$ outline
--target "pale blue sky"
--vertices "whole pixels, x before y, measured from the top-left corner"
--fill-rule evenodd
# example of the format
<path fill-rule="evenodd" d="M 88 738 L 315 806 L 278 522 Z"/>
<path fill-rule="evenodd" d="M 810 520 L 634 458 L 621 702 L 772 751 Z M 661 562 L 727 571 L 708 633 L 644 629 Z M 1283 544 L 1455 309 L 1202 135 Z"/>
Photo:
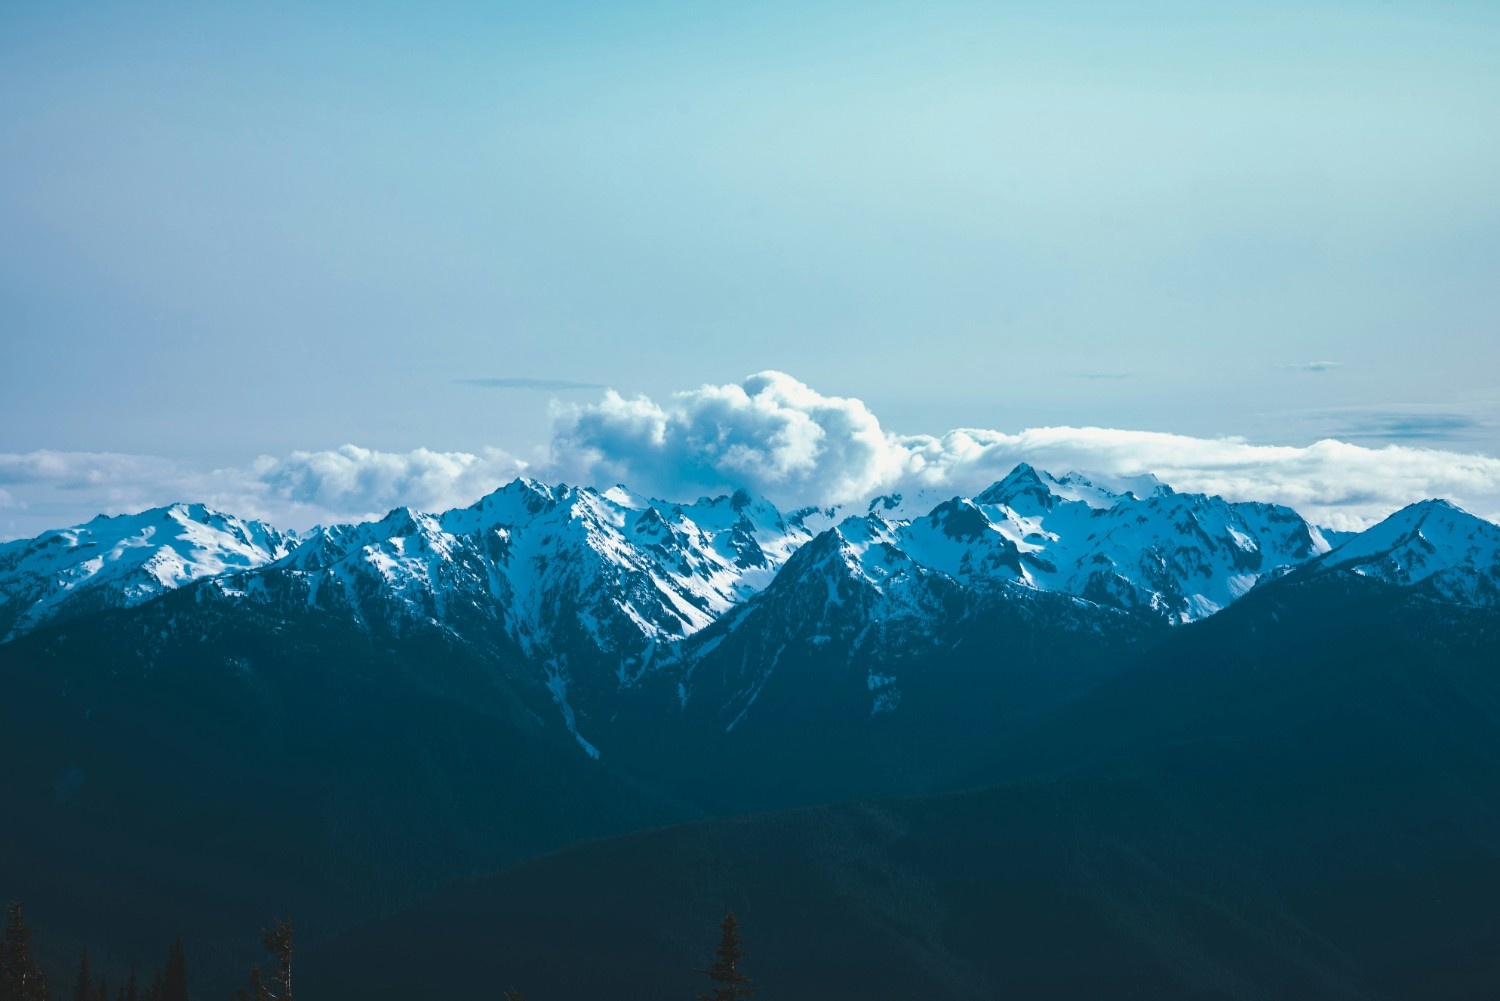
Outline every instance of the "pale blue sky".
<path fill-rule="evenodd" d="M 210 465 L 335 446 L 525 451 L 547 440 L 549 399 L 596 401 L 598 384 L 654 398 L 774 367 L 826 393 L 857 396 L 898 433 L 1084 423 L 1302 445 L 1325 436 L 1500 454 L 1500 5 L 1487 3 L 947 3 L 339 4 L 26 4 L 0 7 L 0 453 L 52 449 L 140 453 Z"/>

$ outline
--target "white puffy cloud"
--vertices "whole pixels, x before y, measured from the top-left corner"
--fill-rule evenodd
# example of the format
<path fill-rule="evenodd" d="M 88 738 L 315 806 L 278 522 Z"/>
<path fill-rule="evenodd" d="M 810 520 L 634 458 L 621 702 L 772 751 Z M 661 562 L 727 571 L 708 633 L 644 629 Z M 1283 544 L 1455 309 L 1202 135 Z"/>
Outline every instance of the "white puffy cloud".
<path fill-rule="evenodd" d="M 920 486 L 973 494 L 1023 461 L 1057 472 L 1076 470 L 1112 478 L 1153 474 L 1178 489 L 1289 504 L 1321 524 L 1359 528 L 1412 501 L 1443 495 L 1489 518 L 1500 512 L 1500 458 L 1397 445 L 1371 448 L 1328 439 L 1302 447 L 1251 444 L 1240 438 L 1205 439 L 1172 434 L 1091 427 L 1045 427 L 1013 432 L 962 428 L 939 436 L 897 435 L 882 429 L 874 414 L 859 400 L 824 396 L 782 372 L 764 372 L 735 385 L 709 386 L 676 395 L 664 406 L 642 397 L 630 401 L 611 392 L 599 403 L 563 411 L 554 440 L 554 464 L 584 482 L 624 482 L 638 490 L 678 497 L 744 485 L 783 504 L 833 504 Z"/>
<path fill-rule="evenodd" d="M 737 384 L 704 386 L 660 402 L 607 392 L 598 403 L 559 410 L 548 459 L 532 466 L 500 450 L 387 452 L 349 445 L 333 450 L 261 458 L 246 466 L 204 470 L 157 456 L 51 451 L 0 455 L 0 506 L 6 509 L 5 536 L 25 535 L 86 520 L 97 513 L 119 513 L 191 499 L 289 528 L 375 517 L 398 505 L 436 511 L 470 503 L 524 471 L 542 478 L 603 486 L 620 482 L 642 492 L 678 500 L 745 487 L 784 506 L 857 502 L 874 495 L 922 487 L 973 495 L 1023 461 L 1057 473 L 1076 470 L 1108 479 L 1153 474 L 1180 490 L 1289 504 L 1316 522 L 1338 528 L 1360 528 L 1414 500 L 1444 496 L 1482 516 L 1500 521 L 1500 458 L 1403 445 L 1372 448 L 1331 439 L 1295 447 L 1096 427 L 1044 427 L 1012 432 L 963 428 L 938 436 L 892 434 L 861 400 L 823 395 L 786 374 L 764 371 Z"/>
<path fill-rule="evenodd" d="M 1050 470 L 1081 470 L 1108 478 L 1152 474 L 1179 490 L 1215 494 L 1234 500 L 1260 500 L 1288 504 L 1318 523 L 1338 528 L 1360 528 L 1413 501 L 1441 495 L 1492 518 L 1500 511 L 1500 460 L 1487 456 L 1394 445 L 1371 448 L 1328 439 L 1301 447 L 1251 444 L 1239 438 L 1204 439 L 1172 434 L 1089 427 L 1047 427 L 1012 434 L 975 430 L 952 432 L 940 439 L 905 439 L 928 463 L 922 479 L 964 491 L 975 490 L 1024 460 Z"/>
<path fill-rule="evenodd" d="M 911 454 L 881 428 L 875 416 L 857 399 L 824 396 L 783 373 L 765 372 L 728 386 L 708 386 L 678 395 L 664 408 L 643 397 L 628 401 L 611 390 L 600 403 L 564 411 L 558 423 L 553 443 L 553 465 L 582 479 L 624 482 L 638 490 L 672 496 L 744 486 L 786 503 L 835 503 L 866 497 L 901 477 Z"/>

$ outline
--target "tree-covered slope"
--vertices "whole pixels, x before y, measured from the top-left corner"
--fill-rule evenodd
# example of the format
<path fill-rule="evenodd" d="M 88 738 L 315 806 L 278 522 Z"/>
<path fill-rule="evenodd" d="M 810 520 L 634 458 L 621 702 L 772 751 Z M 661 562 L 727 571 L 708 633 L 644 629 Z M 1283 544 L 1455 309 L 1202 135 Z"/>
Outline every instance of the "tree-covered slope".
<path fill-rule="evenodd" d="M 351 932 L 304 964 L 308 981 L 327 997 L 464 996 L 504 982 L 549 998 L 686 996 L 712 944 L 713 922 L 731 905 L 741 919 L 752 973 L 780 998 L 1488 997 L 1500 986 L 1500 745 L 1500 622 L 1492 611 L 1443 604 L 1376 582 L 1340 578 L 1271 587 L 1206 623 L 1179 632 L 1119 676 L 1015 738 L 1011 782 L 967 793 L 828 806 L 710 821 L 582 845 L 449 890 L 411 912 Z"/>

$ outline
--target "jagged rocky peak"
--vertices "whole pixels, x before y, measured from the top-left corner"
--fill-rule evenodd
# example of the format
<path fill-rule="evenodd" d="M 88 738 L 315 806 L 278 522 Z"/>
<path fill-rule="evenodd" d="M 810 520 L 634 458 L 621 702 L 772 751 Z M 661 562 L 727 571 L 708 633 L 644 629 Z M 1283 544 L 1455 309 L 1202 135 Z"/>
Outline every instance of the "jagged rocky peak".
<path fill-rule="evenodd" d="M 1028 463 L 1022 462 L 1003 478 L 993 484 L 975 498 L 981 504 L 1014 506 L 1025 498 L 1045 510 L 1054 507 L 1058 499 L 1054 494 L 1053 486 L 1058 482 L 1048 474 L 1040 473 Z"/>
<path fill-rule="evenodd" d="M 632 531 L 638 535 L 646 535 L 657 537 L 670 532 L 670 528 L 658 509 L 653 505 L 647 505 L 639 514 L 636 519 Z"/>
<path fill-rule="evenodd" d="M 653 502 L 680 510 L 706 528 L 717 528 L 738 522 L 756 524 L 781 524 L 785 521 L 782 512 L 772 503 L 751 493 L 743 488 L 738 488 L 731 493 L 714 496 L 702 496 L 690 504 L 670 504 L 660 501 Z"/>
<path fill-rule="evenodd" d="M 979 505 L 994 507 L 1004 507 L 1025 515 L 1040 516 L 1068 503 L 1081 503 L 1093 509 L 1105 509 L 1115 506 L 1122 500 L 1149 496 L 1161 489 L 1170 490 L 1150 476 L 1129 478 L 1126 482 L 1128 487 L 1120 492 L 1100 485 L 1077 471 L 1071 471 L 1059 477 L 1023 461 L 1003 478 L 984 490 L 974 498 Z"/>
<path fill-rule="evenodd" d="M 203 503 L 178 502 L 166 507 L 163 511 L 163 520 L 184 520 L 196 522 L 202 524 L 209 524 L 216 519 L 221 523 L 226 519 L 216 511 L 212 511 Z"/>
<path fill-rule="evenodd" d="M 1109 489 L 1073 472 L 1059 477 L 1024 462 L 972 499 L 942 495 L 927 487 L 875 498 L 859 516 L 840 506 L 782 511 L 744 489 L 684 504 L 647 498 L 622 485 L 599 490 L 518 477 L 469 506 L 434 515 L 399 507 L 376 521 L 317 529 L 297 539 L 197 504 L 178 504 L 0 545 L 0 630 L 28 629 L 49 616 L 57 593 L 100 586 L 103 603 L 137 601 L 206 575 L 251 573 L 263 566 L 305 577 L 310 603 L 321 593 L 315 577 L 361 582 L 351 593 L 431 615 L 443 607 L 481 609 L 527 638 L 528 649 L 543 648 L 549 634 L 574 628 L 554 610 L 570 607 L 602 637 L 647 637 L 694 632 L 770 585 L 796 553 L 801 563 L 830 556 L 871 581 L 896 580 L 904 574 L 938 574 L 964 587 L 995 582 L 1157 611 L 1174 622 L 1212 615 L 1261 580 L 1325 553 L 1330 547 L 1319 532 L 1289 508 L 1173 491 L 1153 479 L 1113 480 Z M 1444 582 L 1494 568 L 1500 530 L 1442 500 L 1413 505 L 1341 547 L 1327 562 L 1405 583 L 1445 572 Z"/>
<path fill-rule="evenodd" d="M 405 537 L 438 530 L 438 523 L 435 517 L 402 505 L 391 510 L 374 524 L 377 535 L 382 534 L 389 538 Z"/>
<path fill-rule="evenodd" d="M 304 534 L 299 544 L 272 565 L 273 569 L 308 571 L 323 569 L 345 556 L 367 526 L 361 525 L 337 524 L 330 526 L 318 526 Z"/>
<path fill-rule="evenodd" d="M 556 502 L 559 494 L 567 488 L 561 485 L 557 489 L 529 477 L 518 477 L 479 500 L 470 509 L 489 514 L 518 519 L 521 513 L 535 515 L 550 507 Z"/>
<path fill-rule="evenodd" d="M 993 529 L 988 519 L 973 502 L 962 498 L 954 498 L 940 505 L 930 513 L 927 520 L 929 525 L 939 530 L 950 539 L 967 542 L 976 542 Z"/>
<path fill-rule="evenodd" d="M 867 582 L 888 575 L 887 567 L 898 552 L 895 526 L 874 515 L 846 517 L 836 525 L 818 534 L 798 549 L 786 562 L 776 577 L 777 587 L 782 589 L 812 578 L 826 580 L 830 589 L 825 594 L 837 604 L 840 581 L 853 579 Z M 873 574 L 869 565 L 872 561 L 876 568 Z"/>
<path fill-rule="evenodd" d="M 868 514 L 861 516 L 856 515 L 847 517 L 841 521 L 830 532 L 826 533 L 835 544 L 846 545 L 867 545 L 873 542 L 884 542 L 894 540 L 898 526 L 876 515 Z"/>
<path fill-rule="evenodd" d="M 1455 559 L 1462 559 L 1488 551 L 1486 544 L 1500 534 L 1500 527 L 1477 517 L 1446 499 L 1428 499 L 1411 504 L 1395 512 L 1379 523 L 1349 540 L 1328 555 L 1328 562 L 1339 563 L 1369 555 L 1384 554 L 1405 546 L 1412 546 L 1431 552 L 1441 551 Z"/>
<path fill-rule="evenodd" d="M 1431 499 L 1411 504 L 1318 558 L 1310 569 L 1319 572 L 1350 572 L 1400 586 L 1424 585 L 1445 599 L 1486 605 L 1500 603 L 1500 526 L 1480 518 L 1445 499 Z"/>

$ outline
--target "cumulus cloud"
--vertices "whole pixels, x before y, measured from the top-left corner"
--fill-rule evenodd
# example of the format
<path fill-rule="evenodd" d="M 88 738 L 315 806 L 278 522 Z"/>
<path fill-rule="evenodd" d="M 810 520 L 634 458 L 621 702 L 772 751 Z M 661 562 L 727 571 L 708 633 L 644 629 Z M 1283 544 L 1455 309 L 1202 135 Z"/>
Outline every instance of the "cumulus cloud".
<path fill-rule="evenodd" d="M 663 406 L 643 397 L 630 400 L 609 392 L 600 403 L 564 410 L 554 438 L 554 463 L 584 482 L 619 482 L 665 496 L 690 496 L 744 485 L 783 504 L 834 504 L 919 486 L 975 493 L 1023 460 L 1054 471 L 1080 470 L 1109 477 L 1154 474 L 1179 489 L 1286 503 L 1333 527 L 1360 527 L 1409 502 L 1433 496 L 1447 496 L 1489 517 L 1500 511 L 1500 458 L 1395 445 L 1376 449 L 1328 439 L 1303 447 L 1252 444 L 1240 438 L 1203 439 L 1171 434 L 1091 427 L 1045 427 L 1013 432 L 962 428 L 940 436 L 894 434 L 882 428 L 873 413 L 858 399 L 824 396 L 784 373 L 764 372 L 735 385 L 704 387 L 676 395 Z"/>
<path fill-rule="evenodd" d="M 734 385 L 706 386 L 678 395 L 664 408 L 646 398 L 626 399 L 610 390 L 601 403 L 566 410 L 557 424 L 553 445 L 554 466 L 581 479 L 615 481 L 674 495 L 743 485 L 784 502 L 834 503 L 859 499 L 900 478 L 911 455 L 883 430 L 875 416 L 857 399 L 824 396 L 785 374 L 767 371 Z"/>
<path fill-rule="evenodd" d="M 531 467 L 507 452 L 382 451 L 355 446 L 261 458 L 246 466 L 204 470 L 155 456 L 48 451 L 0 455 L 0 505 L 7 508 L 7 535 L 29 534 L 85 520 L 96 513 L 121 513 L 180 500 L 199 500 L 228 511 L 292 528 L 373 517 L 400 505 L 435 511 L 468 504 L 523 472 L 549 480 L 606 486 L 619 482 L 651 495 L 682 500 L 744 487 L 787 507 L 861 502 L 877 494 L 921 488 L 973 495 L 1023 461 L 1059 473 L 1076 470 L 1108 479 L 1153 474 L 1176 489 L 1288 504 L 1318 523 L 1345 529 L 1364 527 L 1410 501 L 1444 496 L 1485 517 L 1500 521 L 1500 458 L 1401 444 L 1373 447 L 1332 439 L 1296 447 L 1097 427 L 1042 427 L 1014 432 L 962 428 L 939 435 L 902 435 L 886 430 L 862 400 L 822 394 L 784 373 L 764 372 L 733 384 L 703 386 L 660 402 L 608 392 L 597 403 L 558 410 L 549 456 Z"/>

